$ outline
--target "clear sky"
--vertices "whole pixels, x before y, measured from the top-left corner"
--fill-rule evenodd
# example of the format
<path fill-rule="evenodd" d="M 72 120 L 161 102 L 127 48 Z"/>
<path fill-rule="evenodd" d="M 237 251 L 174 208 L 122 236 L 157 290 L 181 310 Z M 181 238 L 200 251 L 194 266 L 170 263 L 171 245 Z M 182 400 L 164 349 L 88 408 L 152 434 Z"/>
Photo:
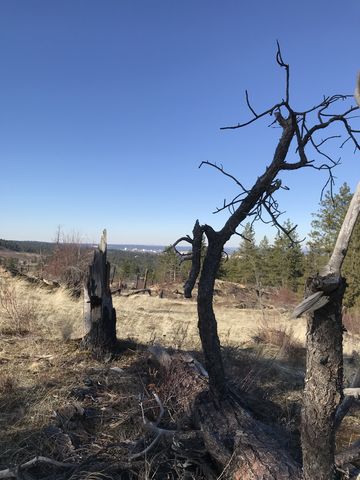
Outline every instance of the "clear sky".
<path fill-rule="evenodd" d="M 227 216 L 212 215 L 213 209 L 236 192 L 231 182 L 212 169 L 197 167 L 202 160 L 221 163 L 249 187 L 270 161 L 280 130 L 266 127 L 267 123 L 241 130 L 220 131 L 220 127 L 248 119 L 243 93 L 248 88 L 257 109 L 267 108 L 283 97 L 283 75 L 275 63 L 276 39 L 281 42 L 284 58 L 292 68 L 292 97 L 298 110 L 309 108 L 325 94 L 353 93 L 356 73 L 360 68 L 360 4 L 358 0 L 283 1 L 193 0 L 0 0 L 0 86 L 1 238 L 13 239 L 52 240 L 58 224 L 67 232 L 76 231 L 88 242 L 97 239 L 102 229 L 107 227 L 110 243 L 166 244 L 191 231 L 196 218 L 219 228 Z M 298 226 L 302 236 L 309 231 L 311 212 L 316 211 L 325 174 L 310 170 L 288 173 L 284 180 L 291 190 L 280 194 L 281 206 Z M 342 165 L 336 169 L 337 187 L 346 180 L 353 189 L 360 176 L 360 157 L 349 148 L 334 154 L 342 157 Z M 259 234 L 275 235 L 268 227 L 259 226 Z M 237 236 L 231 245 L 239 243 Z"/>

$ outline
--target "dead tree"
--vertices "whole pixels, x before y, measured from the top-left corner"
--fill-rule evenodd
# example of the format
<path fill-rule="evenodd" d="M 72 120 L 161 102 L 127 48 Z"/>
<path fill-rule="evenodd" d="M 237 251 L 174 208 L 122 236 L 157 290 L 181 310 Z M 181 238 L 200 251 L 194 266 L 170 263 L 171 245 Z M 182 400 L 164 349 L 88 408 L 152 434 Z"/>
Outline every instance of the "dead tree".
<path fill-rule="evenodd" d="M 193 230 L 193 239 L 189 236 L 179 238 L 170 248 L 174 250 L 181 263 L 186 260 L 192 260 L 191 267 L 187 280 L 184 285 L 184 298 L 192 298 L 192 292 L 199 274 L 201 267 L 201 256 L 203 236 L 203 230 L 200 225 L 198 220 L 196 220 Z M 191 244 L 192 249 L 191 253 L 180 253 L 176 247 L 179 243 L 184 241 Z"/>
<path fill-rule="evenodd" d="M 294 310 L 294 317 L 298 316 L 305 312 L 311 312 L 308 317 L 307 334 L 307 353 L 305 386 L 303 400 L 301 431 L 301 440 L 303 456 L 304 472 L 304 480 L 311 480 L 315 478 L 322 480 L 332 480 L 336 477 L 335 464 L 335 438 L 336 430 L 352 404 L 352 398 L 343 399 L 343 363 L 342 340 L 343 331 L 342 316 L 342 302 L 346 284 L 345 280 L 341 276 L 341 269 L 350 241 L 355 224 L 360 215 L 360 182 L 356 190 L 341 228 L 331 258 L 321 273 L 307 280 L 308 297 Z M 360 377 L 359 372 L 355 379 L 356 387 L 359 383 Z M 359 457 L 359 446 L 355 451 Z M 354 94 L 359 104 L 360 99 Z"/>
<path fill-rule="evenodd" d="M 110 286 L 110 265 L 107 261 L 107 249 L 106 230 L 104 230 L 98 247 L 95 251 L 93 261 L 89 267 L 89 271 L 84 290 L 84 322 L 86 333 L 82 342 L 85 347 L 89 349 L 97 355 L 103 355 L 113 351 L 116 344 L 116 313 L 113 307 Z"/>
<path fill-rule="evenodd" d="M 279 222 L 280 209 L 274 194 L 280 189 L 287 189 L 278 177 L 281 172 L 299 170 L 303 168 L 311 168 L 328 172 L 328 182 L 332 187 L 333 179 L 332 169 L 339 163 L 325 150 L 329 142 L 340 139 L 340 147 L 351 141 L 356 151 L 360 149 L 358 138 L 360 131 L 353 128 L 350 123 L 353 113 L 360 107 L 351 105 L 352 95 L 338 95 L 326 96 L 316 105 L 302 111 L 293 109 L 290 100 L 290 67 L 284 62 L 279 45 L 276 56 L 277 64 L 285 71 L 285 95 L 281 101 L 261 113 L 257 113 L 250 102 L 248 92 L 246 92 L 246 102 L 252 116 L 248 121 L 236 125 L 222 128 L 231 130 L 245 127 L 267 117 L 272 117 L 272 124 L 281 128 L 281 134 L 270 163 L 250 188 L 244 186 L 237 178 L 226 171 L 223 166 L 207 161 L 201 163 L 200 167 L 204 165 L 211 166 L 235 182 L 239 189 L 239 193 L 229 201 L 225 200 L 215 213 L 228 209 L 230 215 L 223 227 L 218 232 L 208 225 L 200 225 L 201 234 L 206 236 L 208 247 L 199 274 L 197 306 L 198 310 L 198 325 L 204 354 L 205 366 L 209 374 L 209 386 L 214 398 L 226 407 L 229 391 L 223 364 L 216 320 L 213 308 L 213 300 L 215 280 L 226 242 L 236 233 L 237 229 L 245 219 L 258 220 L 271 223 L 291 238 L 291 231 L 286 231 Z M 255 459 L 260 472 L 269 459 L 261 455 Z M 186 258 L 198 263 L 198 252 L 194 251 Z M 252 478 L 291 478 L 290 474 L 286 476 L 267 475 Z M 336 135 L 332 134 L 331 128 L 337 124 L 342 128 Z M 175 244 L 182 240 L 194 243 L 195 237 L 182 237 Z M 324 138 L 318 137 L 328 129 L 330 133 Z M 346 105 L 340 110 L 339 104 Z M 337 348 L 334 343 L 329 347 Z M 316 161 L 309 154 L 315 155 Z M 196 282 L 192 278 L 192 286 Z M 312 478 L 321 478 L 316 475 Z"/>

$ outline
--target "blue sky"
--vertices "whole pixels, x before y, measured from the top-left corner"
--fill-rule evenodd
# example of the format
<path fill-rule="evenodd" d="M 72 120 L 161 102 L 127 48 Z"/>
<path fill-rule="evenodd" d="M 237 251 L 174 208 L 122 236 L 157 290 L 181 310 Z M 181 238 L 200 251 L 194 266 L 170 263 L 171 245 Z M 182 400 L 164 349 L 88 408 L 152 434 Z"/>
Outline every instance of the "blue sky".
<path fill-rule="evenodd" d="M 203 160 L 220 163 L 248 186 L 260 175 L 271 159 L 280 130 L 267 128 L 268 121 L 242 130 L 220 131 L 220 127 L 248 119 L 243 93 L 247 87 L 257 109 L 267 108 L 283 97 L 284 78 L 275 62 L 276 38 L 281 42 L 284 57 L 291 65 L 293 105 L 300 110 L 310 107 L 325 94 L 353 93 L 356 73 L 360 68 L 360 3 L 356 1 L 272 1 L 244 2 L 232 0 L 1 0 L 0 5 L 0 87 L 1 237 L 11 239 L 53 240 L 58 224 L 65 232 L 78 232 L 85 241 L 94 241 L 105 226 L 111 243 L 168 244 L 178 237 L 191 232 L 195 218 L 220 228 L 227 215 L 211 215 L 216 206 L 236 192 L 234 185 L 214 170 L 197 166 Z M 321 189 L 326 179 L 324 173 L 310 170 L 289 173 L 283 179 L 291 190 L 280 194 L 281 207 L 299 228 L 302 237 L 309 231 L 311 213 L 317 209 Z M 337 187 L 346 180 L 353 189 L 360 177 L 359 154 L 348 148 L 338 152 L 334 143 L 334 157 L 342 156 L 342 165 L 336 169 Z M 275 235 L 270 228 L 259 224 L 258 235 Z M 230 244 L 239 244 L 236 236 Z"/>

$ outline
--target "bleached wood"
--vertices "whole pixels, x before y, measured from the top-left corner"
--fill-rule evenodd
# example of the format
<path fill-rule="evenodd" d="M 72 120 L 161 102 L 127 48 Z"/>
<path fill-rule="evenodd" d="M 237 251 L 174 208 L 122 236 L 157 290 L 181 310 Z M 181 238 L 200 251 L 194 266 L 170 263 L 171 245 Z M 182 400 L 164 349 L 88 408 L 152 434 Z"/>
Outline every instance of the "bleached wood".
<path fill-rule="evenodd" d="M 357 77 L 357 81 L 355 90 L 354 95 L 356 101 L 360 108 L 360 72 L 359 72 Z"/>
<path fill-rule="evenodd" d="M 57 461 L 47 457 L 42 456 L 38 456 L 14 468 L 8 468 L 0 471 L 0 479 L 15 478 L 20 478 L 17 472 L 20 469 L 25 469 L 30 467 L 38 463 L 44 463 L 63 468 L 70 468 L 76 466 L 72 463 L 68 463 Z"/>
<path fill-rule="evenodd" d="M 344 389 L 344 394 L 345 396 L 349 396 L 357 398 L 359 398 L 360 394 L 360 387 L 354 388 L 349 387 Z"/>

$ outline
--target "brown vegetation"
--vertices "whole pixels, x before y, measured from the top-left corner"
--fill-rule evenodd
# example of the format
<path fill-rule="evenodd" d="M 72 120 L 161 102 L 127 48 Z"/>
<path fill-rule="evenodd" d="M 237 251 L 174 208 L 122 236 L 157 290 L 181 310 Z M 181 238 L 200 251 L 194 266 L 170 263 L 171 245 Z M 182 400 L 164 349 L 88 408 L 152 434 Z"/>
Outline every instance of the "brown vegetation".
<path fill-rule="evenodd" d="M 196 434 L 198 424 L 192 413 L 192 403 L 202 392 L 199 384 L 188 375 L 189 364 L 182 352 L 168 371 L 163 371 L 148 358 L 147 343 L 160 343 L 189 352 L 199 361 L 203 361 L 196 329 L 196 302 L 177 298 L 159 298 L 152 296 L 114 297 L 114 305 L 120 313 L 118 336 L 123 343 L 130 335 L 135 339 L 121 354 L 100 362 L 79 347 L 79 340 L 82 336 L 82 301 L 73 298 L 64 288 L 51 290 L 2 273 L 7 285 L 17 291 L 21 302 L 31 299 L 37 315 L 26 335 L 19 336 L 12 332 L 2 333 L 0 341 L 0 407 L 1 413 L 0 470 L 29 461 L 38 454 L 73 466 L 61 468 L 41 462 L 26 469 L 26 476 L 39 479 L 182 478 L 207 479 L 222 473 Z M 275 309 L 257 310 L 237 308 L 239 297 L 225 294 L 234 290 L 234 285 L 219 281 L 216 308 L 226 368 L 231 384 L 240 386 L 242 401 L 250 406 L 253 417 L 273 428 L 280 425 L 293 454 L 299 451 L 299 413 L 304 371 L 299 343 L 303 345 L 303 320 L 295 320 L 293 331 L 289 330 L 287 317 Z M 150 445 L 157 436 L 142 419 L 142 409 L 146 420 L 155 422 L 159 415 L 159 407 L 152 392 L 157 393 L 165 410 L 158 427 L 179 432 L 174 443 L 172 435 L 163 434 L 152 448 L 130 462 L 129 458 L 140 453 Z M 360 436 L 356 407 L 340 432 L 339 441 L 343 447 Z M 352 356 L 345 366 L 349 379 L 356 366 Z M 0 326 L 8 321 L 7 312 L 0 308 Z M 202 379 L 203 385 L 207 389 L 207 379 Z M 260 337 L 253 341 L 254 334 Z"/>

